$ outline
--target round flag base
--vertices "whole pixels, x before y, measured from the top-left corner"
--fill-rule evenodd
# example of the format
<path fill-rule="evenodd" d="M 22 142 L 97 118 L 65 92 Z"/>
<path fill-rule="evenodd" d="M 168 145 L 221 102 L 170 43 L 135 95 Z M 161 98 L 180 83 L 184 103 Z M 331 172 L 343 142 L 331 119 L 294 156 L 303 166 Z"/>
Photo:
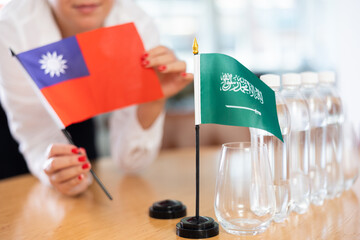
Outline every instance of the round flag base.
<path fill-rule="evenodd" d="M 153 218 L 160 219 L 173 219 L 182 217 L 186 216 L 186 206 L 181 203 L 180 201 L 174 200 L 162 200 L 164 201 L 159 201 L 154 203 L 149 209 L 149 216 Z"/>
<path fill-rule="evenodd" d="M 176 234 L 181 237 L 185 238 L 196 239 L 200 239 L 213 237 L 218 235 L 219 233 L 219 227 L 218 223 L 214 221 L 215 220 L 209 217 L 199 216 L 198 218 L 194 216 L 190 216 L 192 217 L 186 217 L 182 219 L 181 220 L 176 226 Z"/>

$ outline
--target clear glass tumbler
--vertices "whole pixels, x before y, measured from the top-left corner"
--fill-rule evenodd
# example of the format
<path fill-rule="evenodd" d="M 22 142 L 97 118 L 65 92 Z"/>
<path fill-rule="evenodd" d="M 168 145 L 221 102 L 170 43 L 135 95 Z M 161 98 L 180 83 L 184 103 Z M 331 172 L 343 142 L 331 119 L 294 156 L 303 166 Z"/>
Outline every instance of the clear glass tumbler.
<path fill-rule="evenodd" d="M 239 142 L 237 143 L 229 143 L 223 144 L 221 154 L 220 162 L 215 191 L 215 213 L 218 220 L 224 230 L 231 234 L 239 235 L 248 234 L 254 235 L 265 231 L 268 227 L 275 213 L 276 204 L 274 188 L 267 153 L 266 145 L 254 146 L 252 147 L 250 142 Z"/>

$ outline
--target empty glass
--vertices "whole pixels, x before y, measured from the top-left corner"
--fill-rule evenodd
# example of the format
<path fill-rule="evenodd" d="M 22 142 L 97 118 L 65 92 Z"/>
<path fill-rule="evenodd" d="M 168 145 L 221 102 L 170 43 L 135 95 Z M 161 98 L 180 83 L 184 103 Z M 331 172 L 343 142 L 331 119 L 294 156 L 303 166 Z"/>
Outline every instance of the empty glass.
<path fill-rule="evenodd" d="M 223 144 L 221 154 L 220 162 L 215 191 L 215 213 L 217 218 L 223 229 L 229 233 L 239 235 L 246 234 L 250 234 L 254 235 L 265 231 L 268 227 L 275 213 L 276 203 L 273 183 L 265 145 L 255 146 L 252 147 L 250 142 L 231 143 Z"/>

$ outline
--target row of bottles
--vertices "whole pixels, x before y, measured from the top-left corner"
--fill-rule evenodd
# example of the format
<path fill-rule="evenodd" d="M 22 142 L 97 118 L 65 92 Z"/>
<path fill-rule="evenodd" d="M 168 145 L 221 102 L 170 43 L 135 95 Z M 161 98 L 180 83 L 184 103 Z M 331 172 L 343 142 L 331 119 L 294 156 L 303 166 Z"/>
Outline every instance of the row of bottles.
<path fill-rule="evenodd" d="M 261 80 L 274 90 L 276 99 L 278 118 L 284 142 L 282 142 L 271 134 L 263 130 L 250 128 L 252 145 L 263 144 L 267 145 L 269 160 L 272 172 L 276 198 L 276 210 L 274 221 L 283 222 L 291 211 L 302 214 L 307 211 L 311 203 L 315 205 L 322 205 L 325 199 L 331 199 L 341 195 L 343 190 L 349 188 L 349 184 L 345 181 L 341 163 L 343 154 L 342 150 L 343 136 L 342 131 L 344 116 L 341 100 L 335 89 L 335 75 L 331 72 L 316 73 L 312 72 L 305 72 L 300 74 L 290 73 L 282 75 L 280 85 L 280 75 L 268 74 L 260 76 Z"/>

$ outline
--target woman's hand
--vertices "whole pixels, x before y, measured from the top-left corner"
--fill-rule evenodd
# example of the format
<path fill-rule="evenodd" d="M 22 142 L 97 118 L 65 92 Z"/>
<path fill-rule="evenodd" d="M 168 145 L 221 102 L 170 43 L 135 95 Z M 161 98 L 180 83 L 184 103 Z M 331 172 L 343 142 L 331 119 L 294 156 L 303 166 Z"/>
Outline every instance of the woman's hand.
<path fill-rule="evenodd" d="M 186 73 L 186 63 L 177 59 L 174 53 L 169 49 L 163 46 L 159 46 L 148 51 L 142 57 L 142 65 L 146 68 L 153 68 L 157 74 L 161 84 L 163 93 L 164 95 L 164 99 L 142 104 L 139 105 L 137 114 L 141 126 L 145 129 L 150 127 L 157 117 L 163 110 L 165 103 L 165 99 L 170 97 L 176 94 L 182 90 L 188 84 L 193 81 L 193 74 L 189 73 Z"/>
<path fill-rule="evenodd" d="M 189 73 L 186 73 L 186 62 L 178 60 L 174 53 L 169 49 L 163 46 L 159 46 L 152 49 L 143 55 L 142 59 L 142 63 L 144 67 L 149 68 L 154 68 L 157 74 L 160 81 L 165 98 L 168 98 L 176 94 L 182 90 L 188 84 L 193 81 L 193 74 Z"/>
<path fill-rule="evenodd" d="M 77 148 L 76 146 L 68 144 L 55 144 L 50 146 L 47 157 L 48 159 L 45 165 L 44 170 L 48 176 L 51 184 L 60 192 L 64 194 L 69 196 L 73 196 L 81 193 L 85 191 L 92 182 L 92 177 L 90 173 L 89 173 L 91 166 L 87 159 L 86 153 L 83 148 Z"/>

